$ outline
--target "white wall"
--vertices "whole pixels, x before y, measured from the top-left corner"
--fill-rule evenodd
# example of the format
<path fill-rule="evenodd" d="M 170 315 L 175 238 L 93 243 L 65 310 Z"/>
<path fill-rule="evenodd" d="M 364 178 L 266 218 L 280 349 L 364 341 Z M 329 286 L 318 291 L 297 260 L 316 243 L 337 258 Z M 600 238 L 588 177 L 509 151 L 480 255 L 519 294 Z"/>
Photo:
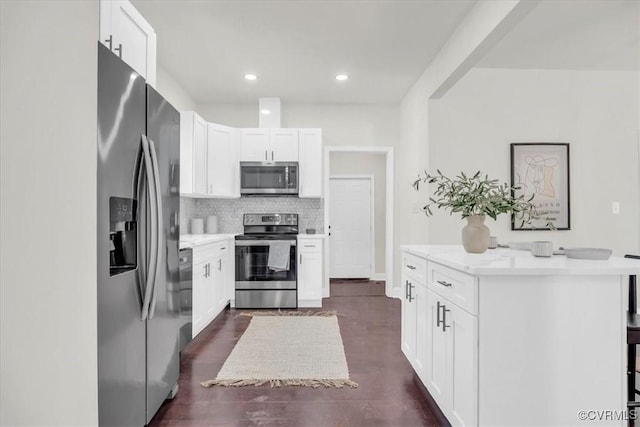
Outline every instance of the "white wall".
<path fill-rule="evenodd" d="M 196 104 L 192 98 L 173 77 L 166 70 L 158 64 L 157 71 L 156 88 L 161 95 L 167 100 L 177 109 L 180 111 L 190 111 L 196 109 Z"/>
<path fill-rule="evenodd" d="M 399 112 L 398 105 L 392 104 L 287 104 L 283 99 L 281 110 L 281 126 L 295 128 L 322 128 L 323 144 L 327 146 L 394 146 L 399 140 Z M 256 105 L 202 104 L 198 105 L 196 110 L 205 120 L 234 127 L 258 127 L 258 110 L 256 101 Z"/>
<path fill-rule="evenodd" d="M 429 125 L 428 100 L 435 94 L 442 94 L 457 82 L 492 45 L 522 19 L 536 2 L 530 1 L 506 0 L 478 2 L 467 15 L 422 75 L 402 100 L 400 111 L 401 144 L 397 146 L 395 161 L 396 169 L 394 226 L 396 243 L 394 265 L 400 265 L 398 244 L 423 244 L 428 241 L 427 221 L 421 210 L 425 198 L 411 188 L 411 184 L 419 174 L 429 167 Z M 395 271 L 395 284 L 400 284 L 400 267 Z"/>
<path fill-rule="evenodd" d="M 372 175 L 374 179 L 374 223 L 375 269 L 374 273 L 381 274 L 385 274 L 385 247 L 386 207 L 386 156 L 382 154 L 356 153 L 343 152 L 330 152 L 330 176 L 359 175 Z"/>
<path fill-rule="evenodd" d="M 0 163 L 0 208 L 0 425 L 98 425 L 97 396 L 96 214 L 96 139 L 98 3 L 94 1 L 78 2 L 58 1 L 36 2 L 0 1 Z"/>
<path fill-rule="evenodd" d="M 429 106 L 429 171 L 439 169 L 448 175 L 456 175 L 460 170 L 470 173 L 480 170 L 494 178 L 510 182 L 510 158 L 509 143 L 514 142 L 569 142 L 570 149 L 571 231 L 511 231 L 508 215 L 501 216 L 496 223 L 491 220 L 487 223 L 500 242 L 542 240 L 553 240 L 556 246 L 599 247 L 613 248 L 616 254 L 638 253 L 639 212 L 638 189 L 638 73 L 629 71 L 586 71 L 473 69 L 440 100 L 431 100 Z M 460 218 L 438 211 L 428 222 L 429 243 L 459 243 L 462 224 Z M 611 214 L 612 200 L 621 203 L 621 215 Z M 425 190 L 421 195 L 426 202 L 428 196 Z"/>

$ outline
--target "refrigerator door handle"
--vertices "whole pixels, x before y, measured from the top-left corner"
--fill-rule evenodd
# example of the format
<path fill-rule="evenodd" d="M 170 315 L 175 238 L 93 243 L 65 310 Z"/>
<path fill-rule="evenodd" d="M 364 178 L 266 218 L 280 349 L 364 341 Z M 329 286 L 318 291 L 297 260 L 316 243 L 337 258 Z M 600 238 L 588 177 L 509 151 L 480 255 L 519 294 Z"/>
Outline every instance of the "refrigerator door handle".
<path fill-rule="evenodd" d="M 158 253 L 157 249 L 158 245 L 157 238 L 158 238 L 157 231 L 158 227 L 157 222 L 157 192 L 155 187 L 156 183 L 152 173 L 154 173 L 151 159 L 150 146 L 147 137 L 143 133 L 142 138 L 142 143 L 144 166 L 147 179 L 148 192 L 150 211 L 149 217 L 151 234 L 150 238 L 149 259 L 149 263 L 147 269 L 147 275 L 142 309 L 141 320 L 145 320 L 149 318 L 149 307 L 151 302 L 151 298 L 155 280 L 156 270 L 158 262 L 157 257 Z"/>
<path fill-rule="evenodd" d="M 163 230 L 163 215 L 162 194 L 160 182 L 160 175 L 157 157 L 157 152 L 153 140 L 148 139 L 150 149 L 152 172 L 156 194 L 156 201 L 157 205 L 156 216 L 157 225 L 156 250 L 156 264 L 154 274 L 154 278 L 161 276 L 159 271 L 162 267 L 160 261 L 164 244 L 162 240 L 164 235 Z M 154 281 L 148 319 L 153 319 L 156 305 L 157 287 L 154 279 Z"/>

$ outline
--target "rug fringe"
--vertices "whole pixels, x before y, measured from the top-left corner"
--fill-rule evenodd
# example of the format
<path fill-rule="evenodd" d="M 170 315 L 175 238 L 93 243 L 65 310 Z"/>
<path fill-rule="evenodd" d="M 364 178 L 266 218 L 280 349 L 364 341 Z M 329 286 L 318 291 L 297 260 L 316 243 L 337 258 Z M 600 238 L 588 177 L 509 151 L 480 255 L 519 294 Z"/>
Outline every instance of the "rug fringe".
<path fill-rule="evenodd" d="M 346 386 L 353 388 L 358 388 L 359 385 L 354 381 L 347 379 L 277 379 L 271 380 L 255 379 L 219 380 L 216 379 L 207 381 L 201 383 L 202 386 L 208 388 L 215 385 L 227 387 L 256 386 L 260 386 L 269 383 L 271 387 L 294 386 L 299 386 L 317 388 L 321 386 L 328 388 L 342 388 Z"/>
<path fill-rule="evenodd" d="M 263 311 L 243 312 L 237 315 L 243 317 L 266 316 L 315 316 L 326 317 L 337 316 L 337 312 L 335 310 L 319 311 L 279 311 Z"/>

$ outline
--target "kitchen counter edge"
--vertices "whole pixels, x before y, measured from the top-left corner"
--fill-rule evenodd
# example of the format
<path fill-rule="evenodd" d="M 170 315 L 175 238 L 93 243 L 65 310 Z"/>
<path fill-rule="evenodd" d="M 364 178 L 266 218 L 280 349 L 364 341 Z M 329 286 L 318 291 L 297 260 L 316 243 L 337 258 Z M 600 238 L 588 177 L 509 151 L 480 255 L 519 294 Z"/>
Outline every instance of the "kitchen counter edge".
<path fill-rule="evenodd" d="M 624 275 L 632 274 L 640 275 L 640 261 L 618 257 L 612 257 L 607 260 L 592 260 L 570 259 L 563 255 L 555 255 L 551 257 L 535 257 L 528 251 L 505 249 L 491 249 L 482 254 L 472 254 L 465 252 L 461 246 L 455 245 L 400 245 L 401 250 L 414 255 L 468 274 L 479 276 L 498 275 Z"/>
<path fill-rule="evenodd" d="M 196 235 L 190 234 L 180 235 L 179 249 L 191 248 L 208 244 L 218 242 L 235 238 L 236 234 L 200 234 Z"/>

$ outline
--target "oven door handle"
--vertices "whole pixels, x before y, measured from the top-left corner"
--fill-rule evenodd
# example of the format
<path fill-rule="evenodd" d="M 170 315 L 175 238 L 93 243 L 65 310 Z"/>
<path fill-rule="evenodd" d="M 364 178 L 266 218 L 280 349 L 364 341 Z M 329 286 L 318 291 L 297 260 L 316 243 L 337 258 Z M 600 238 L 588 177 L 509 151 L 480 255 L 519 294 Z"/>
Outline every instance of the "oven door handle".
<path fill-rule="evenodd" d="M 236 240 L 235 242 L 235 246 L 269 246 L 271 242 L 279 241 L 283 241 L 281 240 L 255 240 L 257 241 L 249 240 Z M 296 246 L 297 244 L 295 240 L 291 240 L 290 242 L 291 246 Z"/>

